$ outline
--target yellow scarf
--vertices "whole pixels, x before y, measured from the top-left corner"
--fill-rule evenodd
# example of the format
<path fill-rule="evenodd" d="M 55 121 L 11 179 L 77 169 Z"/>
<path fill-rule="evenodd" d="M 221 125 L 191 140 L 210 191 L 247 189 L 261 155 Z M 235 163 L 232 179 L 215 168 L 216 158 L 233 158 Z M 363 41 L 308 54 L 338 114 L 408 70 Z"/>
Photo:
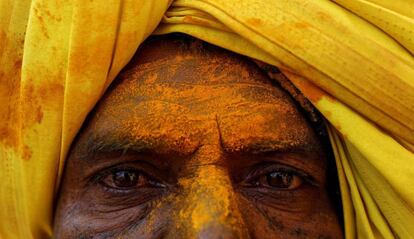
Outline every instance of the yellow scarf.
<path fill-rule="evenodd" d="M 222 47 L 276 66 L 292 81 L 326 118 L 339 174 L 343 204 L 346 238 L 414 238 L 414 12 L 414 3 L 410 0 L 180 0 L 173 1 L 163 0 L 0 0 L 0 238 L 50 238 L 52 234 L 53 200 L 56 193 L 68 148 L 86 116 L 111 82 L 134 54 L 137 48 L 148 35 L 175 32 L 183 32 Z"/>

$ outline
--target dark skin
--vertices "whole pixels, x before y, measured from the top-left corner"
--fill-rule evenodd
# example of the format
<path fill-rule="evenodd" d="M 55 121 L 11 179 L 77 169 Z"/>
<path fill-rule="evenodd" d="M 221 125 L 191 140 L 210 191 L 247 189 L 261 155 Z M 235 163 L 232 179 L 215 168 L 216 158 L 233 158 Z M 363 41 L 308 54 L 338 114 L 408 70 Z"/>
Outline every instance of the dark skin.
<path fill-rule="evenodd" d="M 292 238 L 343 238 L 341 228 L 326 189 L 326 154 L 318 138 L 291 98 L 282 90 L 271 82 L 255 65 L 245 59 L 220 49 L 213 48 L 199 50 L 197 41 L 186 48 L 178 41 L 164 41 L 157 40 L 145 44 L 101 100 L 76 139 L 68 156 L 55 216 L 55 238 Z"/>

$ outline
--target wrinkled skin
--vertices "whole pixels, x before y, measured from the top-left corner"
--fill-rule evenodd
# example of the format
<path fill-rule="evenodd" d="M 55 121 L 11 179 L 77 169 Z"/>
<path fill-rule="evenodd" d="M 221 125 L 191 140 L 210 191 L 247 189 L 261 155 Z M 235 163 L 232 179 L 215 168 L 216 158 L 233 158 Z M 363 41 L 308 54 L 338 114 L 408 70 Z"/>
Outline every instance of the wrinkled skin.
<path fill-rule="evenodd" d="M 115 83 L 101 100 L 73 144 L 68 157 L 55 216 L 55 237 L 60 238 L 271 238 L 343 238 L 337 215 L 331 204 L 326 187 L 326 156 L 319 140 L 290 97 L 277 86 L 272 84 L 252 63 L 238 56 L 219 49 L 197 50 L 197 42 L 186 48 L 176 41 L 157 41 L 145 44 L 134 59 L 120 75 Z"/>

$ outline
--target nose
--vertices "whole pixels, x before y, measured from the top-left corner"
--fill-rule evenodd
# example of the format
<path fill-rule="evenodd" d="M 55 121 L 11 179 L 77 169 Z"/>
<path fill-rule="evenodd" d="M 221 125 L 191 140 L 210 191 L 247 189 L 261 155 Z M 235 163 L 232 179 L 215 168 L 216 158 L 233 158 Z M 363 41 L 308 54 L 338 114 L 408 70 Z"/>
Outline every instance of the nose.
<path fill-rule="evenodd" d="M 216 225 L 210 225 L 206 227 L 198 233 L 197 238 L 200 239 L 227 239 L 240 238 L 238 232 L 231 228 L 227 227 L 225 226 L 227 225 L 214 224 Z"/>
<path fill-rule="evenodd" d="M 185 192 L 181 202 L 181 207 L 176 218 L 178 227 L 181 235 L 185 235 L 185 238 L 216 239 L 248 238 L 248 234 L 237 204 L 237 198 L 233 189 L 231 181 L 228 175 L 224 169 L 218 166 L 212 165 L 202 166 L 197 172 L 196 176 L 182 181 L 181 183 Z"/>

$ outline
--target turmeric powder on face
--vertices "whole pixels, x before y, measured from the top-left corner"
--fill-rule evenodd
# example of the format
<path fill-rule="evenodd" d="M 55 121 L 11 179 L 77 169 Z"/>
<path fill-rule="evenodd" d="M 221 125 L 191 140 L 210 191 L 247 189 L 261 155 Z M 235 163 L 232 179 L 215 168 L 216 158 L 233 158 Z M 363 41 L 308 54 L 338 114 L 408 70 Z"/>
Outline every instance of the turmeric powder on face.
<path fill-rule="evenodd" d="M 73 144 L 68 158 L 55 217 L 55 231 L 57 238 L 89 237 L 148 238 L 341 238 L 342 234 L 339 223 L 326 189 L 326 154 L 313 130 L 288 94 L 270 80 L 248 59 L 196 40 L 166 37 L 146 42 L 98 104 Z"/>

